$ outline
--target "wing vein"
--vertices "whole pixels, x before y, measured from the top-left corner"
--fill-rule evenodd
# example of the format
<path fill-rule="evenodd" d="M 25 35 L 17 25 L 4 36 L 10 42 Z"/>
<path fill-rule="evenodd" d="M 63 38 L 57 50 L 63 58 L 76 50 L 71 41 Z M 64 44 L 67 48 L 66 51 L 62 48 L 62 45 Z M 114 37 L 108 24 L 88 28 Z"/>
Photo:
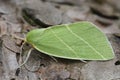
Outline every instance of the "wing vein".
<path fill-rule="evenodd" d="M 59 41 L 65 45 L 68 49 L 74 53 L 76 57 L 78 57 L 75 51 L 66 43 L 60 38 L 56 35 L 56 33 L 51 29 L 52 32 Z"/>
<path fill-rule="evenodd" d="M 75 36 L 81 40 L 85 43 L 92 49 L 100 56 L 102 57 L 100 58 L 106 59 L 103 55 L 99 54 L 101 53 L 99 52 L 92 46 L 86 41 L 81 37 L 76 34 L 70 29 L 68 24 L 65 24 L 66 27 L 68 31 L 69 31 Z"/>

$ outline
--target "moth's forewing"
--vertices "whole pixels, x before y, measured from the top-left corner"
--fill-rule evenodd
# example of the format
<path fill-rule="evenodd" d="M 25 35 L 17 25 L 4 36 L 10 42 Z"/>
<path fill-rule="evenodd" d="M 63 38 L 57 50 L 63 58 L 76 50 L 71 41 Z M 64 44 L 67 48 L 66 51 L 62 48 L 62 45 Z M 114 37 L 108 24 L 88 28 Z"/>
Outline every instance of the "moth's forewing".
<path fill-rule="evenodd" d="M 31 31 L 27 34 L 26 41 L 31 44 L 39 51 L 52 56 L 63 58 L 80 60 L 108 60 L 114 58 L 114 54 L 111 46 L 108 40 L 104 34 L 94 25 L 92 23 L 83 21 L 84 22 L 79 22 L 70 24 L 66 24 L 53 26 L 42 30 L 40 29 L 35 30 Z"/>

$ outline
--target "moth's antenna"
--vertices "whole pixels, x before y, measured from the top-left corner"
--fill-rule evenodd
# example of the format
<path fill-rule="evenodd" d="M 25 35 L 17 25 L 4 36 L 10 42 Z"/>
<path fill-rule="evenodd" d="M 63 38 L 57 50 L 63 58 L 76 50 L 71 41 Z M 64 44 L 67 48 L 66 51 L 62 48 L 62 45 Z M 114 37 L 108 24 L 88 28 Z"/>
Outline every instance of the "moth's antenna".
<path fill-rule="evenodd" d="M 18 36 L 12 35 L 13 38 L 19 39 L 23 41 L 25 41 L 25 39 Z"/>
<path fill-rule="evenodd" d="M 21 63 L 19 67 L 23 66 L 28 60 L 33 49 L 34 48 L 31 48 L 28 53 L 26 58 L 24 62 L 22 64 Z"/>

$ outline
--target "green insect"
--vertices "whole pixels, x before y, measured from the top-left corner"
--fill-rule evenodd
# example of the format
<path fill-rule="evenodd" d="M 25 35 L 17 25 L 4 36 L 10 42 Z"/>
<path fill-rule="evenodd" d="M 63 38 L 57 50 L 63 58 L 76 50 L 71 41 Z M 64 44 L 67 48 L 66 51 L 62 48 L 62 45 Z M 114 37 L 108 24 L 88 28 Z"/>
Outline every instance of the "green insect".
<path fill-rule="evenodd" d="M 78 22 L 69 24 L 65 24 L 53 26 L 46 28 L 40 29 L 36 29 L 29 32 L 26 37 L 25 42 L 29 43 L 30 44 L 36 49 L 39 51 L 51 56 L 63 58 L 69 59 L 80 60 L 109 60 L 114 58 L 114 53 L 112 48 L 111 45 L 106 37 L 95 25 L 91 23 L 86 21 L 81 21 L 83 22 Z"/>

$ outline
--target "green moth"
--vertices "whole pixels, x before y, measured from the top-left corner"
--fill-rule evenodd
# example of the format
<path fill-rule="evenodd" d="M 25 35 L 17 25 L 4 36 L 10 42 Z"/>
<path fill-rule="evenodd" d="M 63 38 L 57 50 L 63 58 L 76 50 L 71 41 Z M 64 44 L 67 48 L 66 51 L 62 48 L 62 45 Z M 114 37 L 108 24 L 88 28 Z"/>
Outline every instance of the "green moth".
<path fill-rule="evenodd" d="M 106 60 L 113 59 L 114 57 L 114 53 L 112 48 L 111 45 L 106 37 L 95 25 L 91 23 L 86 21 L 81 21 L 83 22 L 79 22 L 68 24 L 57 25 L 46 28 L 40 29 L 36 29 L 29 32 L 26 37 L 25 41 L 30 44 L 36 49 L 39 51 L 44 53 L 48 55 L 57 57 L 69 59 L 82 60 Z"/>

